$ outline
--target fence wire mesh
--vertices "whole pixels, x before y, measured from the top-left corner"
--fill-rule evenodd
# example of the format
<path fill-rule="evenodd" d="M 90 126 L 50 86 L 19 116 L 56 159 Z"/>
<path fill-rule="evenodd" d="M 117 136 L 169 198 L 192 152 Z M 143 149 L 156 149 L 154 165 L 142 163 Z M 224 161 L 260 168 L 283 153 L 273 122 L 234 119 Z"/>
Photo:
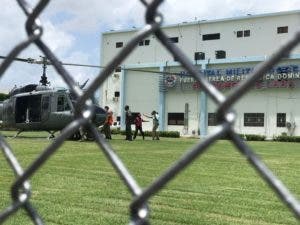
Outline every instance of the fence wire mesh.
<path fill-rule="evenodd" d="M 151 1 L 139 0 L 145 7 L 146 24 L 129 42 L 122 50 L 100 73 L 84 93 L 77 87 L 76 83 L 44 41 L 41 39 L 44 28 L 39 20 L 39 16 L 51 0 L 42 0 L 33 8 L 24 0 L 17 0 L 19 5 L 27 17 L 25 28 L 29 37 L 16 46 L 2 63 L 0 67 L 0 73 L 1 77 L 17 55 L 31 45 L 36 45 L 51 62 L 59 75 L 64 79 L 71 91 L 78 99 L 74 119 L 61 133 L 38 157 L 28 168 L 23 169 L 4 137 L 0 137 L 0 144 L 2 152 L 15 175 L 16 179 L 11 187 L 11 204 L 0 212 L 0 223 L 6 221 L 9 216 L 14 216 L 21 208 L 26 211 L 33 224 L 44 225 L 42 217 L 30 201 L 31 191 L 29 180 L 46 162 L 58 149 L 70 135 L 74 133 L 81 127 L 86 127 L 93 135 L 97 144 L 132 194 L 133 198 L 130 207 L 130 215 L 129 224 L 135 225 L 142 224 L 150 224 L 148 200 L 156 194 L 171 180 L 219 139 L 224 136 L 228 136 L 239 152 L 248 160 L 250 164 L 274 191 L 299 220 L 300 216 L 300 203 L 284 185 L 241 138 L 233 129 L 233 124 L 235 120 L 235 114 L 231 107 L 251 88 L 253 84 L 283 58 L 287 56 L 290 52 L 300 41 L 300 31 L 296 32 L 293 38 L 276 51 L 269 59 L 259 65 L 247 79 L 226 97 L 203 77 L 198 70 L 176 45 L 170 43 L 168 37 L 161 28 L 163 17 L 157 10 L 164 0 L 155 0 Z M 215 131 L 187 152 L 166 171 L 147 187 L 142 189 L 113 149 L 99 133 L 89 118 L 94 114 L 89 99 L 97 89 L 134 49 L 138 43 L 151 34 L 154 34 L 161 43 L 181 64 L 191 75 L 199 81 L 201 87 L 218 106 L 217 115 L 219 123 Z"/>

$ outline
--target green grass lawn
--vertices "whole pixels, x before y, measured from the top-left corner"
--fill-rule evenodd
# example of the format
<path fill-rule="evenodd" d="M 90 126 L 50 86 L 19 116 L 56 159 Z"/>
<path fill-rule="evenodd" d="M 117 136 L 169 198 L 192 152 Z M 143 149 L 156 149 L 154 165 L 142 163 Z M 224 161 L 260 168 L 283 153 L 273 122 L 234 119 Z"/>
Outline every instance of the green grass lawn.
<path fill-rule="evenodd" d="M 219 141 L 173 180 L 165 188 L 152 198 L 149 203 L 151 211 L 151 224 L 161 225 L 198 224 L 246 225 L 299 224 L 293 215 L 249 165 L 245 160 L 228 141 Z M 129 218 L 129 205 L 131 201 L 131 195 L 114 170 L 95 143 L 87 142 L 67 141 L 30 180 L 32 187 L 32 194 L 31 201 L 48 225 L 105 225 L 128 224 Z M 130 142 L 123 141 L 124 136 L 114 136 L 111 143 L 115 150 L 141 186 L 145 187 L 164 171 L 190 147 L 200 140 L 194 139 L 171 139 L 163 138 L 159 141 L 153 141 L 149 138 L 143 142 L 139 136 L 136 141 Z M 256 152 L 273 171 L 299 198 L 300 194 L 300 143 L 249 142 Z M 36 133 L 25 133 L 19 139 L 7 139 L 24 169 L 52 142 L 45 139 L 45 134 L 36 136 Z M 9 188 L 13 181 L 14 176 L 3 155 L 0 153 L 0 212 L 10 204 Z M 17 214 L 9 218 L 4 224 L 11 224 L 15 225 L 32 224 L 22 209 Z"/>

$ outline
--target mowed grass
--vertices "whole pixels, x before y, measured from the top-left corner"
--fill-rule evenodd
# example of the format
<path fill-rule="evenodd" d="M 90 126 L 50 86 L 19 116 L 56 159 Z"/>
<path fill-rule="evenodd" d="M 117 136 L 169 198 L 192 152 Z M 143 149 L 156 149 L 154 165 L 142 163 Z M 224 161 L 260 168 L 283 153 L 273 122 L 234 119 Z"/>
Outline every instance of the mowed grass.
<path fill-rule="evenodd" d="M 162 190 L 150 199 L 149 204 L 151 211 L 150 218 L 151 224 L 163 225 L 196 224 L 237 224 L 241 225 L 299 224 L 289 209 L 280 201 L 276 195 L 232 145 L 229 141 L 219 141 L 207 150 L 207 152 L 197 159 L 185 170 L 177 176 Z M 45 224 L 74 225 L 105 225 L 128 224 L 129 218 L 129 207 L 132 197 L 124 184 L 99 148 L 92 142 L 66 141 L 62 147 L 47 161 L 30 180 L 32 191 L 31 202 L 42 216 Z M 159 141 L 143 140 L 139 137 L 136 141 L 130 142 L 123 141 L 124 136 L 114 136 L 111 144 L 141 187 L 146 187 L 199 140 L 195 139 L 171 139 L 163 138 Z M 272 170 L 299 198 L 300 194 L 300 145 L 296 143 L 247 142 Z M 7 139 L 23 168 L 27 167 L 51 142 L 45 139 L 45 135 L 38 136 L 34 133 L 27 133 L 16 139 Z M 0 212 L 11 203 L 9 192 L 14 176 L 4 156 L 0 153 Z M 32 223 L 23 210 L 19 210 L 17 214 L 9 218 L 4 224 L 22 225 Z"/>

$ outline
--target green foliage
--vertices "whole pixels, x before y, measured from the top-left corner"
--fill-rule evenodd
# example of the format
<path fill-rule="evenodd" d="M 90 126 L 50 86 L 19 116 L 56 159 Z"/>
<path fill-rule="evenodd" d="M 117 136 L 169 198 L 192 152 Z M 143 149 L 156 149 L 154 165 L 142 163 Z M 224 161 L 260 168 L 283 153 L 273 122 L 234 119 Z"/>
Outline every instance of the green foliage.
<path fill-rule="evenodd" d="M 118 135 L 116 134 L 121 134 L 121 130 L 119 128 L 117 129 L 113 129 L 111 130 L 111 134 Z"/>
<path fill-rule="evenodd" d="M 167 137 L 174 138 L 178 138 L 180 137 L 180 133 L 177 131 L 158 131 L 158 135 L 161 137 Z M 150 131 L 146 131 L 145 134 L 147 136 L 152 136 L 152 132 Z"/>
<path fill-rule="evenodd" d="M 9 95 L 4 93 L 0 93 L 0 101 L 3 101 L 9 98 Z"/>
<path fill-rule="evenodd" d="M 176 131 L 159 131 L 157 132 L 159 136 L 159 137 L 163 137 L 178 138 L 180 137 L 180 132 Z M 116 129 L 112 130 L 112 134 L 115 135 L 119 134 L 122 135 L 126 135 L 126 134 L 125 130 L 121 130 Z M 152 136 L 152 132 L 150 131 L 144 131 L 146 137 L 150 137 Z M 140 133 L 137 134 L 140 135 Z"/>
<path fill-rule="evenodd" d="M 111 130 L 111 134 L 116 135 L 125 135 L 125 130 L 116 129 L 112 129 L 114 130 Z"/>
<path fill-rule="evenodd" d="M 266 136 L 262 135 L 248 134 L 246 134 L 244 135 L 247 141 L 264 141 L 266 138 Z"/>
<path fill-rule="evenodd" d="M 281 135 L 276 137 L 275 136 L 274 141 L 283 142 L 300 142 L 300 136 L 293 136 Z"/>
<path fill-rule="evenodd" d="M 248 134 L 238 134 L 243 140 L 248 141 L 265 141 L 266 137 L 267 136 L 262 135 Z M 229 137 L 225 136 L 225 137 L 221 139 L 225 140 L 229 140 Z"/>
<path fill-rule="evenodd" d="M 202 225 L 206 224 L 231 225 L 297 225 L 299 222 L 268 186 L 229 141 L 218 141 L 184 170 L 180 173 L 160 191 L 153 196 L 148 203 L 150 210 L 150 223 L 154 225 Z M 36 208 L 46 224 L 53 225 L 57 224 L 66 225 L 106 225 L 127 224 L 131 216 L 129 208 L 133 199 L 132 195 L 109 161 L 95 143 L 91 142 L 66 141 L 30 179 L 32 190 L 30 200 Z M 145 189 L 159 176 L 165 171 L 189 149 L 199 143 L 199 139 L 173 138 L 163 138 L 159 141 L 137 139 L 127 143 L 122 135 L 116 135 L 109 142 L 115 151 L 122 160 L 141 188 Z M 300 156 L 300 145 L 296 143 L 264 142 L 251 142 L 251 147 L 261 156 L 263 160 L 297 196 L 300 196 L 300 170 L 299 166 Z M 23 133 L 21 138 L 13 139 L 7 139 L 23 168 L 27 168 L 51 142 L 45 138 L 49 135 L 44 131 L 43 136 L 37 132 L 33 133 Z M 15 179 L 14 173 L 2 154 L 0 154 L 0 212 L 11 204 L 10 188 Z M 20 210 L 3 223 L 7 225 L 26 225 L 32 224 L 24 211 Z"/>

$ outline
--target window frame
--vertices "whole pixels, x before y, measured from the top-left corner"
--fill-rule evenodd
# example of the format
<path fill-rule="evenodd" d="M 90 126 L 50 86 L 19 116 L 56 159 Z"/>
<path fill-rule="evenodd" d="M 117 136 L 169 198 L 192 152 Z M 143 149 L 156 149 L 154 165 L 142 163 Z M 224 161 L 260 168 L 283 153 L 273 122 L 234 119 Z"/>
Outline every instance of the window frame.
<path fill-rule="evenodd" d="M 116 48 L 122 48 L 123 46 L 123 42 L 116 42 Z"/>
<path fill-rule="evenodd" d="M 179 38 L 177 37 L 170 37 L 169 39 L 170 43 L 178 43 L 179 42 Z"/>
<path fill-rule="evenodd" d="M 246 37 L 250 37 L 251 35 L 251 31 L 249 30 L 244 30 L 243 32 L 243 36 Z"/>
<path fill-rule="evenodd" d="M 249 29 L 245 30 L 240 30 L 236 31 L 236 36 L 237 38 L 250 37 L 251 35 L 251 30 Z"/>
<path fill-rule="evenodd" d="M 215 58 L 218 59 L 225 59 L 226 57 L 226 51 L 224 50 L 216 50 L 215 53 Z M 220 56 L 219 53 L 225 54 L 221 56 Z"/>
<path fill-rule="evenodd" d="M 288 33 L 288 28 L 290 27 L 286 26 L 279 26 L 281 27 L 277 27 L 277 34 L 281 34 Z"/>
<path fill-rule="evenodd" d="M 216 115 L 218 114 L 214 113 L 208 113 L 208 126 L 217 126 L 217 116 Z"/>
<path fill-rule="evenodd" d="M 194 60 L 205 60 L 205 53 L 203 52 L 195 52 L 194 55 Z"/>
<path fill-rule="evenodd" d="M 180 59 L 176 56 L 173 56 L 173 60 L 174 62 L 178 62 L 179 60 Z"/>
<path fill-rule="evenodd" d="M 244 113 L 244 127 L 264 127 L 264 123 L 265 113 Z M 250 118 L 247 120 L 253 120 L 251 121 L 246 121 L 247 118 Z M 259 121 L 261 118 L 262 120 L 263 121 Z M 262 118 L 261 117 L 262 115 Z"/>
<path fill-rule="evenodd" d="M 221 39 L 221 34 L 219 33 L 213 33 L 209 34 L 203 34 L 202 37 L 202 41 L 217 40 Z"/>
<path fill-rule="evenodd" d="M 42 96 L 42 105 L 41 103 L 42 107 L 41 105 L 42 110 L 48 110 L 50 106 L 50 96 L 44 95 L 46 96 Z"/>
<path fill-rule="evenodd" d="M 141 46 L 149 46 L 150 44 L 150 39 L 147 39 L 139 41 L 138 45 Z"/>
<path fill-rule="evenodd" d="M 169 111 L 168 115 L 168 119 L 167 121 L 168 125 L 175 126 L 184 126 L 184 113 L 182 112 L 183 113 L 179 112 L 172 112 L 170 113 Z M 175 121 L 171 123 L 170 122 L 170 121 Z M 174 116 L 171 118 L 169 117 Z"/>
<path fill-rule="evenodd" d="M 59 112 L 70 111 L 71 109 L 71 107 L 68 101 L 68 99 L 66 95 L 58 95 L 57 98 L 57 102 L 56 107 L 57 105 L 57 110 L 55 111 Z M 62 101 L 63 104 L 59 104 L 59 101 L 61 97 Z"/>
<path fill-rule="evenodd" d="M 236 32 L 237 39 L 238 38 L 242 38 L 244 34 L 242 30 L 240 30 Z"/>
<path fill-rule="evenodd" d="M 276 116 L 276 127 L 286 127 L 286 113 L 277 113 Z M 280 116 L 283 116 L 283 121 L 280 121 L 281 117 L 280 119 Z"/>
<path fill-rule="evenodd" d="M 114 93 L 114 97 L 120 97 L 120 91 L 115 91 Z"/>

